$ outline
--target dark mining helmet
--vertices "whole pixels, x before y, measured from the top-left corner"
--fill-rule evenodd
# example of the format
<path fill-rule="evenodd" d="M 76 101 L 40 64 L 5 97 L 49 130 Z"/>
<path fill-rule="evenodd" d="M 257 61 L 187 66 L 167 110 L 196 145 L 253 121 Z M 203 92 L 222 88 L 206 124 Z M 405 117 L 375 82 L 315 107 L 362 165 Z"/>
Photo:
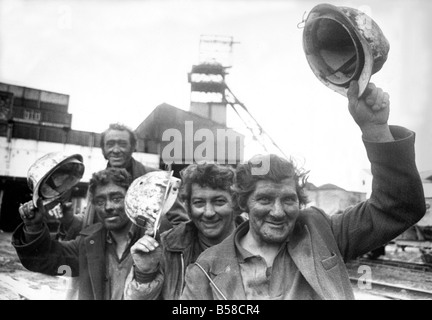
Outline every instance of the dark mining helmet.
<path fill-rule="evenodd" d="M 389 44 L 378 25 L 366 14 L 356 9 L 345 7 L 338 7 L 328 4 L 319 4 L 313 8 L 306 18 L 303 33 L 303 46 L 307 60 L 312 70 L 321 82 L 335 91 L 346 96 L 351 80 L 357 80 L 359 85 L 359 97 L 362 95 L 369 82 L 371 76 L 380 70 L 387 59 Z"/>

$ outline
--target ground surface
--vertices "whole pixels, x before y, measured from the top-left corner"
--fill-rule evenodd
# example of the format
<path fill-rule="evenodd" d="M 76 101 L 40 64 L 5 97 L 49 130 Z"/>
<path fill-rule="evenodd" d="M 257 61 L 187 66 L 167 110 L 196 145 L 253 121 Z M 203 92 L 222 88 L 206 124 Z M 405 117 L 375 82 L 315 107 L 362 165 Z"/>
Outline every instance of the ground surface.
<path fill-rule="evenodd" d="M 382 283 L 388 283 L 403 288 L 412 288 L 432 292 L 432 272 L 402 269 L 401 268 L 376 265 L 372 262 L 366 265 L 371 268 L 370 269 L 371 280 Z M 386 253 L 384 256 L 380 256 L 379 259 L 395 261 L 402 261 L 424 265 L 419 249 L 406 247 L 403 251 L 401 248 L 394 245 L 386 245 Z M 361 277 L 364 273 L 364 263 L 354 260 L 347 263 L 348 272 L 350 277 L 355 278 Z M 372 293 L 373 290 L 361 289 L 353 283 L 353 288 L 356 295 L 357 299 L 385 299 Z"/>
<path fill-rule="evenodd" d="M 48 276 L 26 270 L 21 264 L 11 243 L 11 233 L 7 233 L 0 231 L 0 300 L 18 300 L 26 298 L 29 299 L 62 299 L 67 286 L 66 279 L 62 277 Z"/>

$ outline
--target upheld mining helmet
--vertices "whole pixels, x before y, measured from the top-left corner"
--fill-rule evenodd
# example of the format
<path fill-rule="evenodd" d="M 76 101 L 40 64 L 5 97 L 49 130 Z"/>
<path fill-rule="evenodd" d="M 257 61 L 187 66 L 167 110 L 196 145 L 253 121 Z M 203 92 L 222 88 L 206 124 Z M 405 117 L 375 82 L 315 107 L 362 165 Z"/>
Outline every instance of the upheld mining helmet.
<path fill-rule="evenodd" d="M 173 205 L 177 197 L 179 190 L 181 180 L 173 176 L 173 171 L 153 171 L 135 179 L 130 186 L 125 197 L 125 212 L 131 221 L 138 226 L 150 231 L 148 234 L 152 234 L 155 236 L 160 226 L 162 217 L 166 214 Z"/>
<path fill-rule="evenodd" d="M 80 154 L 66 155 L 59 152 L 49 153 L 35 161 L 28 171 L 27 176 L 27 182 L 29 187 L 33 192 L 33 203 L 36 207 L 39 197 L 43 200 L 44 205 L 58 199 L 75 186 L 83 176 L 85 168 L 83 162 L 83 158 Z"/>
<path fill-rule="evenodd" d="M 303 35 L 303 46 L 307 60 L 312 70 L 321 82 L 335 91 L 346 96 L 351 80 L 357 80 L 359 85 L 359 98 L 369 83 L 370 77 L 381 69 L 386 60 L 390 46 L 378 25 L 366 14 L 358 10 L 347 7 L 338 7 L 328 4 L 319 4 L 312 9 L 305 20 Z"/>

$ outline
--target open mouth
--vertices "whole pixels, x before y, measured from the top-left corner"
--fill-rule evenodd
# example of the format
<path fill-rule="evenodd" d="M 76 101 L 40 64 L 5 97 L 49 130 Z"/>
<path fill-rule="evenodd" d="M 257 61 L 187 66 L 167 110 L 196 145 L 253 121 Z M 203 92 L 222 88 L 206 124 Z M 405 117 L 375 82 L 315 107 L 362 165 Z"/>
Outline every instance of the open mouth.
<path fill-rule="evenodd" d="M 204 227 L 209 229 L 217 227 L 219 224 L 219 220 L 217 221 L 210 221 L 212 222 L 206 221 L 205 222 L 203 221 L 202 223 Z"/>
<path fill-rule="evenodd" d="M 266 223 L 274 226 L 279 227 L 286 225 L 286 221 L 266 221 Z"/>

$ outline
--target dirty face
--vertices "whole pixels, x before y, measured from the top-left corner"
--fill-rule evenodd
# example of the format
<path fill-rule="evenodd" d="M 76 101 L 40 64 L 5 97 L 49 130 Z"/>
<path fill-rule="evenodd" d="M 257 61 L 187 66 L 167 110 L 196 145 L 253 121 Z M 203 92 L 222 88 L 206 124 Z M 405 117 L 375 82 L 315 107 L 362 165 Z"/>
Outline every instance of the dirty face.
<path fill-rule="evenodd" d="M 95 211 L 99 219 L 108 230 L 118 231 L 130 225 L 130 221 L 125 212 L 124 199 L 126 195 L 126 191 L 124 188 L 112 183 L 102 186 L 97 186 L 94 193 L 93 203 L 95 208 Z"/>
<path fill-rule="evenodd" d="M 129 163 L 131 159 L 133 151 L 134 151 L 130 142 L 130 135 L 128 131 L 118 130 L 110 130 L 106 133 L 102 152 L 104 156 L 112 167 L 118 167 L 125 168 Z"/>
<path fill-rule="evenodd" d="M 280 243 L 288 239 L 291 234 L 300 211 L 299 210 L 299 202 L 296 190 L 295 180 L 288 178 L 280 182 L 276 182 L 268 180 L 262 180 L 257 182 L 254 192 L 248 197 L 247 204 L 250 221 L 250 232 L 255 240 L 260 243 Z"/>
<path fill-rule="evenodd" d="M 190 217 L 203 237 L 205 242 L 212 245 L 220 243 L 224 239 L 234 230 L 234 214 L 232 197 L 229 192 L 223 190 L 206 187 L 202 187 L 197 184 L 192 184 L 190 204 Z"/>

